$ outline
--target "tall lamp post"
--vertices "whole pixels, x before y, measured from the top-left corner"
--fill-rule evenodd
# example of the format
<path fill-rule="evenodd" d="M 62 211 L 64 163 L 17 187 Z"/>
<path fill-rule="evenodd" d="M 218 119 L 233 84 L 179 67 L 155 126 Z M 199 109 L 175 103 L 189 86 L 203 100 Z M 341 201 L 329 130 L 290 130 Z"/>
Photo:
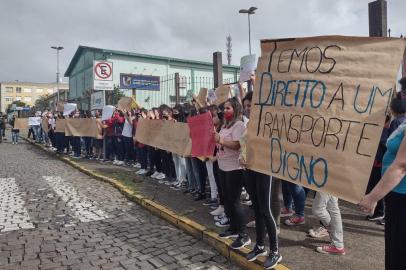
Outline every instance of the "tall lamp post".
<path fill-rule="evenodd" d="M 257 7 L 251 7 L 248 9 L 243 9 L 239 10 L 239 13 L 242 14 L 247 14 L 248 16 L 248 23 L 249 39 L 249 54 L 251 54 L 251 38 L 250 21 L 250 15 L 255 14 L 255 10 L 257 10 Z"/>
<path fill-rule="evenodd" d="M 56 50 L 57 52 L 57 71 L 56 75 L 57 91 L 57 104 L 59 104 L 60 97 L 59 94 L 59 51 L 63 49 L 65 49 L 61 46 L 52 46 L 51 48 Z"/>

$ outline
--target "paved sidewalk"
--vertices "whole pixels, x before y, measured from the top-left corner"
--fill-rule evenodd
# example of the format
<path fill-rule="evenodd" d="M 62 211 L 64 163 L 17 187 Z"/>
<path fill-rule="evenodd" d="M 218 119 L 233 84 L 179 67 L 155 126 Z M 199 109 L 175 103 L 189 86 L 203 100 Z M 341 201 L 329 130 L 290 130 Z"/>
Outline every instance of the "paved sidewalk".
<path fill-rule="evenodd" d="M 318 226 L 318 222 L 311 214 L 312 197 L 310 193 L 306 203 L 306 225 L 291 227 L 281 224 L 280 245 L 284 265 L 292 269 L 374 269 L 379 270 L 384 268 L 384 236 L 383 226 L 365 220 L 365 216 L 360 212 L 356 206 L 340 200 L 344 230 L 344 239 L 348 255 L 342 256 L 335 256 L 316 253 L 315 249 L 318 245 L 328 243 L 328 239 L 313 239 L 306 236 L 307 229 Z M 89 169 L 101 174 L 119 179 L 131 186 L 144 196 L 159 203 L 171 209 L 180 215 L 184 215 L 216 232 L 223 230 L 215 226 L 212 217 L 209 213 L 210 209 L 201 202 L 195 202 L 192 196 L 183 194 L 183 190 L 177 191 L 173 190 L 164 184 L 159 184 L 157 180 L 147 177 L 135 175 L 136 170 L 132 168 L 103 163 L 91 160 L 80 159 L 75 161 Z M 252 220 L 253 212 L 250 208 L 243 206 L 248 221 Z M 251 238 L 255 241 L 255 229 L 248 229 Z"/>

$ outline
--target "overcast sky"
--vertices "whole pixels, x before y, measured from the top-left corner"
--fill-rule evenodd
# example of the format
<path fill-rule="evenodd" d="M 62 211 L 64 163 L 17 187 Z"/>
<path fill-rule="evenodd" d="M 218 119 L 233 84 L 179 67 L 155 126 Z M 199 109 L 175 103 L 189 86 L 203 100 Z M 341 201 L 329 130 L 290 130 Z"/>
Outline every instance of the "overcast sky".
<path fill-rule="evenodd" d="M 61 54 L 60 71 L 64 73 L 78 46 L 82 45 L 194 60 L 212 61 L 212 51 L 223 51 L 223 63 L 226 63 L 226 37 L 229 33 L 232 37 L 233 53 L 232 64 L 238 65 L 241 57 L 248 53 L 248 30 L 247 15 L 238 14 L 239 9 L 254 6 L 259 7 L 251 21 L 253 52 L 259 54 L 259 39 L 270 38 L 308 36 L 337 34 L 368 36 L 368 4 L 370 0 L 200 0 L 29 0 L 0 0 L 0 81 L 14 81 L 51 82 L 55 80 L 56 64 L 56 51 L 49 49 L 53 44 L 65 47 Z M 406 0 L 388 0 L 388 25 L 392 30 L 392 36 L 406 35 Z"/>

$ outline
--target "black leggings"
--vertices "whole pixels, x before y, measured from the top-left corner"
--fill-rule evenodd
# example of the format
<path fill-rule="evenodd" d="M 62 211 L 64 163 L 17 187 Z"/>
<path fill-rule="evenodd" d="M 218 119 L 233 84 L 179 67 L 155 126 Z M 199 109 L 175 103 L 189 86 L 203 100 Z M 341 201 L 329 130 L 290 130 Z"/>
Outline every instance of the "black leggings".
<path fill-rule="evenodd" d="M 223 205 L 224 207 L 224 190 L 221 182 L 220 179 L 218 162 L 216 161 L 214 161 L 213 164 L 213 171 L 216 184 L 219 196 L 220 205 Z"/>
<path fill-rule="evenodd" d="M 230 230 L 234 233 L 240 234 L 245 234 L 245 227 L 244 214 L 241 206 L 240 199 L 243 183 L 243 170 L 223 171 L 220 168 L 219 172 L 220 178 L 223 184 L 224 196 L 225 201 L 224 208 L 225 206 L 225 211 L 230 220 Z"/>
<path fill-rule="evenodd" d="M 257 245 L 261 246 L 265 246 L 265 226 L 269 237 L 270 245 L 270 250 L 274 252 L 278 252 L 278 242 L 277 235 L 276 231 L 277 225 L 271 211 L 271 199 L 272 188 L 271 190 L 272 181 L 270 176 L 257 172 L 250 170 L 245 170 L 244 173 L 245 183 L 247 187 L 251 192 L 250 194 L 254 209 L 255 213 L 256 233 L 256 241 Z"/>
<path fill-rule="evenodd" d="M 406 194 L 402 194 L 393 192 L 390 192 L 385 198 L 386 207 L 385 210 L 385 269 L 389 270 L 406 269 L 406 222 L 405 208 L 406 202 Z"/>
<path fill-rule="evenodd" d="M 153 147 L 149 147 L 148 153 L 150 166 L 150 170 L 153 171 L 155 166 L 157 172 L 162 172 L 162 163 L 161 154 L 161 150 L 157 149 L 156 149 Z"/>
<path fill-rule="evenodd" d="M 166 177 L 174 179 L 176 178 L 175 168 L 172 156 L 173 155 L 169 152 L 162 150 L 161 152 L 162 162 L 163 172 L 166 176 Z"/>
<path fill-rule="evenodd" d="M 366 192 L 366 194 L 370 193 L 373 189 L 379 182 L 381 178 L 381 169 L 382 168 L 373 166 L 370 176 Z M 384 200 L 382 199 L 377 202 L 377 205 L 374 212 L 374 215 L 379 216 L 384 216 Z"/>

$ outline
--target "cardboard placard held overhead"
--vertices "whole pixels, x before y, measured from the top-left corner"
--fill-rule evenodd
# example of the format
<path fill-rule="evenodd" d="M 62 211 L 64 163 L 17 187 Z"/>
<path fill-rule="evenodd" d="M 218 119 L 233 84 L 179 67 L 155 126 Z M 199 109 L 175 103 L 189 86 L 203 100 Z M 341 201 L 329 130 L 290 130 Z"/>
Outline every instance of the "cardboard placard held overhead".
<path fill-rule="evenodd" d="M 192 145 L 189 128 L 186 123 L 179 123 L 170 121 L 160 120 L 155 120 L 143 119 L 138 122 L 136 132 L 136 140 L 141 143 L 148 145 L 177 154 L 183 156 L 190 156 Z"/>
<path fill-rule="evenodd" d="M 117 109 L 122 111 L 123 112 L 127 112 L 138 107 L 137 103 L 133 97 L 121 97 L 117 105 Z"/>
<path fill-rule="evenodd" d="M 208 89 L 206 88 L 201 88 L 199 92 L 199 93 L 195 99 L 198 104 L 200 108 L 203 108 L 207 106 Z"/>
<path fill-rule="evenodd" d="M 276 176 L 285 180 L 316 190 L 328 193 L 353 203 L 358 203 L 365 193 L 387 112 L 393 92 L 400 61 L 405 50 L 405 43 L 404 39 L 333 36 L 300 38 L 276 40 L 262 40 L 261 45 L 261 56 L 258 63 L 248 131 L 247 152 L 248 167 L 253 170 Z"/>
<path fill-rule="evenodd" d="M 17 118 L 15 119 L 14 128 L 17 129 L 28 129 L 29 127 L 28 122 L 28 118 Z"/>
<path fill-rule="evenodd" d="M 66 119 L 58 119 L 60 118 L 56 119 L 55 133 L 56 132 L 58 132 L 65 133 L 66 121 Z"/>
<path fill-rule="evenodd" d="M 94 137 L 96 137 L 97 133 L 97 128 L 96 119 L 92 118 L 68 118 L 70 119 L 66 119 L 65 126 L 65 133 L 69 136 Z"/>
<path fill-rule="evenodd" d="M 223 103 L 228 100 L 228 99 L 232 97 L 231 89 L 229 85 L 225 85 L 218 87 L 215 91 L 215 95 L 217 99 L 215 100 L 215 104 L 218 105 L 222 104 Z"/>

